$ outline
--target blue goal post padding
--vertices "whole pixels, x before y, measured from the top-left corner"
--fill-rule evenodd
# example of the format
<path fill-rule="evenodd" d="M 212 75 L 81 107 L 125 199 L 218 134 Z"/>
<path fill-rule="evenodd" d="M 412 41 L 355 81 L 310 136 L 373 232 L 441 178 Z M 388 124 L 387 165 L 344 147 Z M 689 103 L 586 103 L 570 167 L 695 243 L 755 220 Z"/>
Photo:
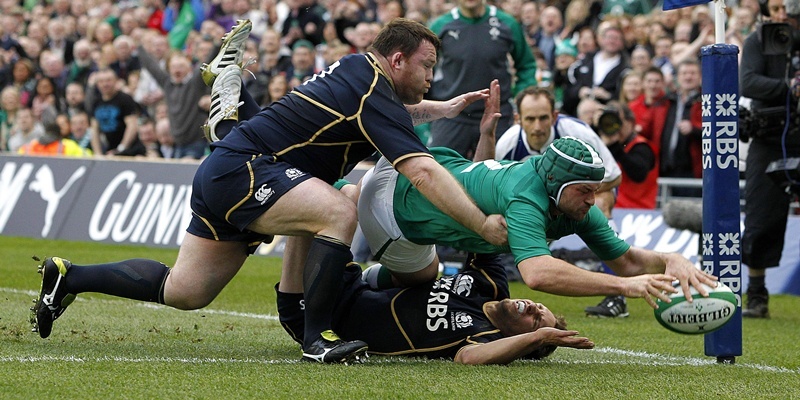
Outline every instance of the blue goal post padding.
<path fill-rule="evenodd" d="M 736 295 L 739 305 L 735 314 L 727 324 L 715 332 L 705 335 L 705 355 L 727 358 L 742 355 L 742 322 L 741 318 L 742 282 L 741 240 L 742 234 L 740 227 L 738 102 L 739 98 L 738 65 L 738 46 L 723 44 L 714 44 L 701 49 L 702 71 L 702 107 L 703 119 L 702 126 L 703 202 L 702 265 L 704 270 L 718 276 L 721 282 L 729 286 Z"/>

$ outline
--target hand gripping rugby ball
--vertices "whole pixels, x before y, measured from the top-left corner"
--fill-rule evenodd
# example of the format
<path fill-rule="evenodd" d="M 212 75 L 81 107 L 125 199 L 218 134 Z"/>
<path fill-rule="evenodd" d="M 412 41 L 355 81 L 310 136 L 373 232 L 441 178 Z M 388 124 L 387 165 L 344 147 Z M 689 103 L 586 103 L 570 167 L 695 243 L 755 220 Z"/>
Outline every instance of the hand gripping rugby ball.
<path fill-rule="evenodd" d="M 659 298 L 656 302 L 658 308 L 654 312 L 656 320 L 667 329 L 677 333 L 686 334 L 704 334 L 712 332 L 723 326 L 734 314 L 738 303 L 735 295 L 725 284 L 717 283 L 716 287 L 704 286 L 710 297 L 705 298 L 701 296 L 694 287 L 691 287 L 693 302 L 688 302 L 677 282 L 672 285 L 680 290 L 670 295 L 671 303 L 663 302 Z"/>

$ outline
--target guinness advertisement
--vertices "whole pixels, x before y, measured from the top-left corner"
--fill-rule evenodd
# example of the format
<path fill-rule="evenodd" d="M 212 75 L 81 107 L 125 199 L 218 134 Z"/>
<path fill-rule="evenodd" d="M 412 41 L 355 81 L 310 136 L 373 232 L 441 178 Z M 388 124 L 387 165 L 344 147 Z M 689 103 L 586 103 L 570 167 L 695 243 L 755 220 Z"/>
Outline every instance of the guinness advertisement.
<path fill-rule="evenodd" d="M 5 235 L 113 243 L 141 244 L 165 247 L 179 247 L 191 217 L 190 201 L 192 179 L 198 163 L 174 163 L 126 162 L 104 160 L 2 156 L 0 166 L 0 233 Z"/>

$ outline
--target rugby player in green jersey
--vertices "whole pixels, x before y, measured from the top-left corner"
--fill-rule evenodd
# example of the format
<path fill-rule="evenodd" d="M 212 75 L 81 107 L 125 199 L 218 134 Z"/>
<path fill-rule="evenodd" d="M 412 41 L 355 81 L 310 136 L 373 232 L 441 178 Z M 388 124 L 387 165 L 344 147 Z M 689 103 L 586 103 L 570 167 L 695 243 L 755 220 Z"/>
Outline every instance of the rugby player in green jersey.
<path fill-rule="evenodd" d="M 575 296 L 623 295 L 632 298 L 644 298 L 654 309 L 656 297 L 668 302 L 668 294 L 679 291 L 671 285 L 677 279 L 686 297 L 691 298 L 689 286 L 695 286 L 703 297 L 708 295 L 699 283 L 712 285 L 716 278 L 696 268 L 689 260 L 677 253 L 661 253 L 631 246 L 616 236 L 603 214 L 595 205 L 595 194 L 604 176 L 603 162 L 593 147 L 580 139 L 564 137 L 552 142 L 542 155 L 520 162 L 494 160 L 484 152 L 482 161 L 473 162 L 446 148 L 431 148 L 434 158 L 455 176 L 484 213 L 504 215 L 508 229 L 508 244 L 498 246 L 487 242 L 440 211 L 422 196 L 407 179 L 400 176 L 383 158 L 366 174 L 357 188 L 343 188 L 353 198 L 358 197 L 359 223 L 379 264 L 365 271 L 365 279 L 374 287 L 411 286 L 434 279 L 437 275 L 439 262 L 434 246 L 438 244 L 476 253 L 512 253 L 525 284 L 532 289 L 560 295 Z M 576 233 L 599 258 L 614 271 L 616 275 L 592 273 L 552 256 L 549 247 L 551 241 Z M 494 148 L 494 108 L 487 107 L 481 125 L 482 148 L 488 152 Z"/>

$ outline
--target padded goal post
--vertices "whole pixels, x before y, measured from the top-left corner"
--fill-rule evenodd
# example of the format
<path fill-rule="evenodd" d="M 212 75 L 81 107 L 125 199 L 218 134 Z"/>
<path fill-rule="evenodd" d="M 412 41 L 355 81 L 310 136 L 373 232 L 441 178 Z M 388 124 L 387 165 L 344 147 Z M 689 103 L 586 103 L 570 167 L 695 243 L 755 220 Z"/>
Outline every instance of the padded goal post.
<path fill-rule="evenodd" d="M 739 175 L 739 138 L 738 125 L 739 117 L 738 46 L 723 44 L 715 44 L 702 48 L 701 53 L 702 75 L 702 111 L 703 217 L 703 230 L 701 244 L 702 267 L 705 271 L 715 275 L 734 292 L 739 303 L 734 316 L 720 329 L 705 336 L 705 355 L 717 357 L 719 363 L 734 363 L 736 356 L 742 355 L 742 324 L 741 309 L 742 301 L 740 204 Z"/>

